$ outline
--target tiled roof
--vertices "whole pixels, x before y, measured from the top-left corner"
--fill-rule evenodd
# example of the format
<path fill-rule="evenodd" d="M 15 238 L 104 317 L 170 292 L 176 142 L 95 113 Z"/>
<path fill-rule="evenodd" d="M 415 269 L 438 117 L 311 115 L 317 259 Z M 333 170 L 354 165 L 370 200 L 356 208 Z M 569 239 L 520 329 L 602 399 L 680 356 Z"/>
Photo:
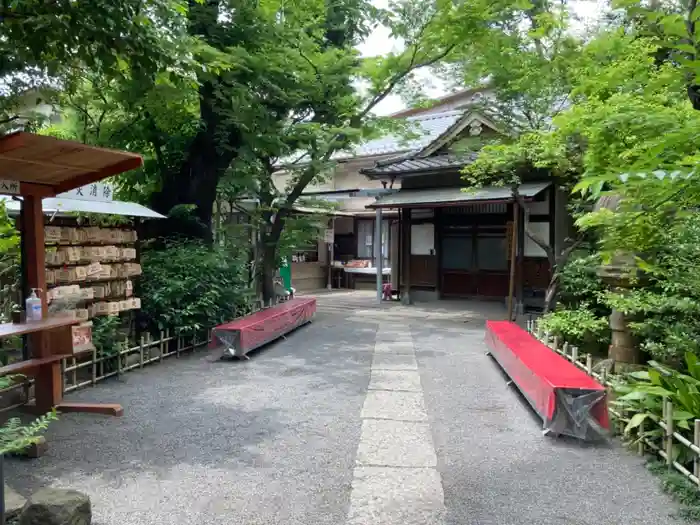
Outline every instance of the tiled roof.
<path fill-rule="evenodd" d="M 332 159 L 339 159 L 380 155 L 396 153 L 424 148 L 441 136 L 463 116 L 465 112 L 460 110 L 409 117 L 405 120 L 414 124 L 410 130 L 412 137 L 408 138 L 401 134 L 391 134 L 371 140 L 357 146 L 351 151 L 340 151 L 333 155 Z"/>
<path fill-rule="evenodd" d="M 409 129 L 410 139 L 401 133 L 390 134 L 370 140 L 364 143 L 357 145 L 351 150 L 336 151 L 331 158 L 337 160 L 409 152 L 416 150 L 421 150 L 432 143 L 446 132 L 464 116 L 465 112 L 460 110 L 408 117 L 404 120 L 412 124 Z M 277 165 L 282 166 L 295 162 L 304 163 L 304 158 L 297 155 L 292 155 L 278 160 Z"/>
<path fill-rule="evenodd" d="M 509 201 L 513 199 L 511 187 L 500 187 L 490 186 L 469 191 L 459 187 L 434 188 L 426 189 L 401 189 L 394 193 L 377 198 L 375 202 L 369 205 L 368 208 L 430 207 L 436 205 L 441 205 L 474 202 L 499 201 Z M 551 182 L 525 183 L 519 186 L 518 191 L 523 198 L 532 198 L 550 186 Z"/>
<path fill-rule="evenodd" d="M 378 162 L 375 167 L 360 169 L 361 173 L 370 177 L 375 176 L 410 173 L 425 172 L 451 168 L 455 169 L 460 168 L 474 161 L 478 154 L 474 152 L 469 153 L 436 155 L 424 158 L 415 158 L 410 155 L 403 155 L 394 159 L 388 159 L 382 162 Z M 412 154 L 419 152 L 415 151 Z"/>

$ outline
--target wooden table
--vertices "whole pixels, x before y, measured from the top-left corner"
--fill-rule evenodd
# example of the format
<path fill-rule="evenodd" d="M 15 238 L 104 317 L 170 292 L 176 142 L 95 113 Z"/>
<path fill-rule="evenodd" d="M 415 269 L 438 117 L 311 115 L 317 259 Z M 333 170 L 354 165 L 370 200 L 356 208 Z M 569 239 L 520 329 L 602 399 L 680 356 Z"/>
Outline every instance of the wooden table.
<path fill-rule="evenodd" d="M 33 354 L 30 359 L 0 367 L 0 375 L 21 374 L 35 377 L 37 385 L 35 389 L 35 405 L 28 408 L 34 412 L 44 414 L 55 408 L 61 412 L 85 412 L 119 416 L 123 414 L 121 405 L 109 404 L 70 403 L 63 402 L 63 380 L 61 366 L 61 361 L 74 356 L 73 348 L 72 327 L 81 322 L 75 319 L 57 316 L 33 322 L 0 324 L 0 339 L 14 336 L 33 335 L 42 336 L 34 340 Z"/>
<path fill-rule="evenodd" d="M 0 324 L 0 338 L 25 335 L 30 333 L 46 331 L 72 326 L 78 324 L 78 320 L 60 317 L 54 317 L 39 321 L 18 323 L 6 323 Z"/>

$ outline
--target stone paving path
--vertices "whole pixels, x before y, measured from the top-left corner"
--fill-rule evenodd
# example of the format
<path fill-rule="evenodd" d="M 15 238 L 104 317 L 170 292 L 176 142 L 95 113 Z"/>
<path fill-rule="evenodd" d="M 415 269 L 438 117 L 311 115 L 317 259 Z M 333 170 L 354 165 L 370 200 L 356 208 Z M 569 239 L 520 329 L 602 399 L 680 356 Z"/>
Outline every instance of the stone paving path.
<path fill-rule="evenodd" d="M 429 525 L 443 523 L 445 514 L 443 490 L 427 412 L 411 333 L 396 325 L 389 328 L 380 326 L 377 334 L 371 368 L 371 375 L 368 390 L 360 416 L 362 420 L 362 430 L 357 452 L 347 525 L 394 524 L 422 524 Z"/>
<path fill-rule="evenodd" d="M 120 419 L 71 414 L 62 416 L 49 432 L 50 454 L 36 461 L 7 461 L 6 480 L 22 494 L 49 485 L 86 491 L 93 501 L 95 525 L 229 524 L 265 525 L 672 525 L 674 508 L 637 457 L 611 445 L 584 445 L 572 440 L 543 438 L 537 419 L 484 352 L 483 318 L 498 318 L 503 312 L 497 305 L 444 302 L 425 306 L 377 305 L 371 293 L 320 295 L 317 320 L 243 362 L 210 363 L 205 352 L 165 362 L 71 395 L 71 399 L 123 403 L 127 413 Z"/>

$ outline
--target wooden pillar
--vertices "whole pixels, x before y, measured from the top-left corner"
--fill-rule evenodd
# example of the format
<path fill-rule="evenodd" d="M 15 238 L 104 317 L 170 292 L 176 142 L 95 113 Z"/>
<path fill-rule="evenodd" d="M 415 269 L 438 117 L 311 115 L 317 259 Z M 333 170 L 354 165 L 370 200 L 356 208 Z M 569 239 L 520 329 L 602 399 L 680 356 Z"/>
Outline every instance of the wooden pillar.
<path fill-rule="evenodd" d="M 28 288 L 38 288 L 42 303 L 42 318 L 48 318 L 48 311 L 46 297 L 45 252 L 44 221 L 41 198 L 33 196 L 28 196 L 23 199 L 21 215 L 25 247 L 24 252 L 26 259 L 24 266 L 26 270 L 26 277 Z M 60 362 L 56 362 L 49 365 L 43 366 L 36 372 L 35 394 L 37 412 L 45 413 L 49 411 L 61 402 L 63 389 Z M 52 353 L 52 346 L 49 346 L 49 332 L 37 332 L 29 335 L 28 340 L 31 357 L 36 358 L 49 357 Z M 60 353 L 60 345 L 56 344 L 53 348 Z"/>
<path fill-rule="evenodd" d="M 398 237 L 397 260 L 397 288 L 399 291 L 399 299 L 402 297 L 404 286 L 403 268 L 404 240 L 404 236 L 403 213 L 401 208 L 398 208 Z"/>
<path fill-rule="evenodd" d="M 519 206 L 517 202 L 513 202 L 513 221 L 511 237 L 510 254 L 510 268 L 509 283 L 508 306 L 508 321 L 512 321 L 513 317 L 513 308 L 515 288 L 516 268 L 517 243 L 518 235 L 517 235 L 519 219 Z"/>
<path fill-rule="evenodd" d="M 524 313 L 524 258 L 525 236 L 525 210 L 518 206 L 518 212 L 519 216 L 518 220 L 517 237 L 517 260 L 516 283 L 516 306 L 515 310 L 516 316 Z"/>
<path fill-rule="evenodd" d="M 411 278 L 410 258 L 411 248 L 411 216 L 410 209 L 402 209 L 402 257 L 403 261 L 402 266 L 403 285 L 402 298 L 402 303 L 406 304 L 410 304 L 411 300 L 410 296 Z"/>
<path fill-rule="evenodd" d="M 383 227 L 382 208 L 377 207 L 375 213 L 374 249 L 374 260 L 376 272 L 376 300 L 380 305 L 382 301 L 383 267 L 383 245 L 382 240 Z"/>

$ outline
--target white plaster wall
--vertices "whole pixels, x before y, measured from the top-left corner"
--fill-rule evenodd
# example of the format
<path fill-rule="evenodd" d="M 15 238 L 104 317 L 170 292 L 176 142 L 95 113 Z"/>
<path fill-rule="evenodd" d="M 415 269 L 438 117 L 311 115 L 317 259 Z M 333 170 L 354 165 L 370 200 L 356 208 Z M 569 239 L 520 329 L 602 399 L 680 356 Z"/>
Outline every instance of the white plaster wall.
<path fill-rule="evenodd" d="M 415 224 L 411 225 L 411 255 L 430 255 L 434 254 L 434 223 L 423 223 L 421 224 Z"/>

